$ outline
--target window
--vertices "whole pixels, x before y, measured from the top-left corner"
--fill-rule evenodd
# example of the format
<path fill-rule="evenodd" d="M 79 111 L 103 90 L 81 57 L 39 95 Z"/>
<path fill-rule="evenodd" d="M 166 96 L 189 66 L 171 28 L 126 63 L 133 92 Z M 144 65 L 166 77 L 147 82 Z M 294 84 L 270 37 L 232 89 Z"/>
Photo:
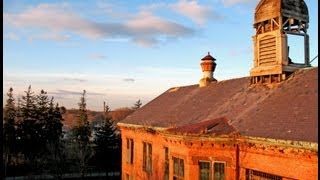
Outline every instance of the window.
<path fill-rule="evenodd" d="M 223 162 L 214 162 L 214 180 L 225 180 L 225 163 Z"/>
<path fill-rule="evenodd" d="M 134 148 L 134 144 L 133 139 L 126 138 L 128 139 L 126 139 L 127 143 L 127 163 L 132 164 L 133 164 L 133 160 Z"/>
<path fill-rule="evenodd" d="M 211 178 L 211 162 L 199 162 L 199 180 L 210 180 Z"/>
<path fill-rule="evenodd" d="M 173 168 L 173 180 L 183 180 L 184 178 L 184 160 L 179 158 L 173 157 L 173 164 L 174 162 L 173 166 L 174 170 Z"/>
<path fill-rule="evenodd" d="M 126 174 L 126 180 L 133 180 L 133 176 L 132 176 L 128 174 Z"/>
<path fill-rule="evenodd" d="M 212 164 L 212 162 L 208 161 L 199 161 L 199 180 L 211 180 L 212 178 L 215 180 L 225 180 L 225 162 L 213 162 L 213 166 L 211 166 Z"/>
<path fill-rule="evenodd" d="M 164 180 L 169 180 L 169 151 L 168 147 L 165 147 L 165 158 L 164 156 L 165 160 L 165 163 L 164 168 L 165 166 L 164 171 Z"/>
<path fill-rule="evenodd" d="M 246 180 L 257 180 L 261 179 L 266 180 L 282 180 L 282 177 L 266 173 L 258 171 L 247 169 L 246 170 Z"/>
<path fill-rule="evenodd" d="M 147 143 L 143 142 L 143 170 L 147 172 L 151 172 L 152 170 L 152 145 L 149 143 Z"/>

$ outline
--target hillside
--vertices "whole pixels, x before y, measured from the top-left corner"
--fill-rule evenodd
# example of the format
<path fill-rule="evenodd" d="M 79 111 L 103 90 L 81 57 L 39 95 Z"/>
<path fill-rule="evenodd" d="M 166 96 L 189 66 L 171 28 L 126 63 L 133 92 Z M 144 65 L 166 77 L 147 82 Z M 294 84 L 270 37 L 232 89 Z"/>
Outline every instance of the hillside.
<path fill-rule="evenodd" d="M 75 124 L 77 119 L 76 116 L 78 110 L 76 109 L 67 109 L 63 115 L 62 115 L 64 120 L 63 123 L 65 127 L 71 127 Z M 112 111 L 110 113 L 112 117 L 116 123 L 122 120 L 134 111 L 133 109 L 124 107 L 126 108 L 119 108 Z M 88 114 L 88 119 L 91 124 L 94 121 L 101 120 L 103 117 L 103 112 L 101 111 L 97 111 L 87 110 Z"/>

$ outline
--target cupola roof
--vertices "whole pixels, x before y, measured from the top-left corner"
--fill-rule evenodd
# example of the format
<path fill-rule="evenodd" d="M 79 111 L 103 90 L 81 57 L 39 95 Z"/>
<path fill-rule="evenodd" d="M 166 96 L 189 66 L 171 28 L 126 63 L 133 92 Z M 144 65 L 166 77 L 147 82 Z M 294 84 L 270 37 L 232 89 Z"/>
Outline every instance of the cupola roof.
<path fill-rule="evenodd" d="M 210 60 L 215 61 L 216 59 L 210 55 L 210 52 L 208 52 L 208 55 L 207 55 L 200 60 Z"/>

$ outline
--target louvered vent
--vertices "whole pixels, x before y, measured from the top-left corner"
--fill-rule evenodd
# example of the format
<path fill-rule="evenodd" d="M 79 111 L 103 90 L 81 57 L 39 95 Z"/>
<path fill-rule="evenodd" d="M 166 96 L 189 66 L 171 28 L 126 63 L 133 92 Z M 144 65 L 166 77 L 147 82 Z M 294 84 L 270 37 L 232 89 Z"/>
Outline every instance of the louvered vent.
<path fill-rule="evenodd" d="M 260 38 L 259 45 L 259 66 L 267 66 L 276 64 L 276 38 L 273 36 L 267 36 L 261 39 Z"/>

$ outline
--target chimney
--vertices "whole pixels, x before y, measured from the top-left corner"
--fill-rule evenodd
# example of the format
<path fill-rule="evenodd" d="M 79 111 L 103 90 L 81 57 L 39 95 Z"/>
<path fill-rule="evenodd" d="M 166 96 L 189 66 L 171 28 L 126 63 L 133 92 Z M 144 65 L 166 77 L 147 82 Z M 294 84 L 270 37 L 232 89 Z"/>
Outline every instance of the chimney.
<path fill-rule="evenodd" d="M 213 72 L 214 72 L 216 67 L 216 63 L 213 61 L 217 60 L 211 56 L 209 51 L 207 55 L 203 58 L 200 60 L 202 61 L 200 65 L 203 73 L 203 77 L 202 78 L 199 82 L 199 87 L 204 87 L 208 85 L 212 81 L 217 81 L 213 76 Z"/>

